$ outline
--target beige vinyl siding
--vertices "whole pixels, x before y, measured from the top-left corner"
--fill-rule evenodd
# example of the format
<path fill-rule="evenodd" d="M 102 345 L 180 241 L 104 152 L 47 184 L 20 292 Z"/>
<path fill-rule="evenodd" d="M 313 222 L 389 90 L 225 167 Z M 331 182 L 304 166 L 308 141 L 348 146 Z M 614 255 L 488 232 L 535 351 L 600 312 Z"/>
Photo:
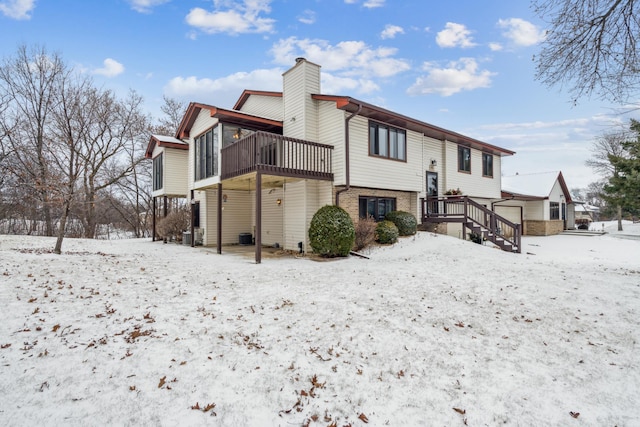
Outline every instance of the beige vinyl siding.
<path fill-rule="evenodd" d="M 422 185 L 420 197 L 426 197 L 426 172 L 434 172 L 438 174 L 438 195 L 444 195 L 446 185 L 445 160 L 443 150 L 443 141 L 424 136 L 422 138 L 422 147 L 423 151 L 424 167 L 422 179 Z M 436 166 L 431 166 L 431 160 L 436 160 Z"/>
<path fill-rule="evenodd" d="M 285 249 L 294 250 L 298 249 L 298 242 L 307 242 L 306 232 L 305 191 L 305 181 L 299 181 L 285 184 L 285 192 L 286 198 L 284 206 L 284 222 L 285 226 L 284 235 Z"/>
<path fill-rule="evenodd" d="M 188 196 L 187 170 L 188 154 L 188 150 L 184 150 L 165 148 L 164 152 L 163 185 L 165 194 L 186 197 Z"/>
<path fill-rule="evenodd" d="M 423 188 L 423 178 L 425 169 L 423 165 L 422 134 L 410 131 L 406 131 L 407 151 L 407 162 L 369 156 L 369 119 L 357 115 L 350 122 L 350 175 L 351 185 L 362 187 L 409 191 L 420 192 Z"/>
<path fill-rule="evenodd" d="M 306 252 L 311 251 L 308 241 L 308 229 L 314 214 L 323 206 L 332 203 L 332 184 L 327 181 L 308 180 L 288 183 L 285 184 L 284 201 L 284 248 L 290 250 L 298 250 L 298 243 L 303 241 L 303 247 Z"/>
<path fill-rule="evenodd" d="M 262 245 L 273 245 L 277 243 L 284 248 L 283 231 L 284 211 L 286 202 L 282 188 L 275 188 L 273 189 L 265 189 L 262 193 Z M 253 208 L 252 223 L 255 224 L 255 210 Z M 280 198 L 281 204 L 276 203 Z M 255 205 L 255 199 L 253 205 Z"/>
<path fill-rule="evenodd" d="M 320 93 L 320 77 L 319 66 L 305 61 L 301 61 L 283 75 L 283 107 L 284 111 L 283 120 L 283 133 L 285 136 L 317 142 L 318 142 L 318 123 L 317 102 L 311 98 L 311 94 L 316 93 Z"/>
<path fill-rule="evenodd" d="M 223 190 L 223 194 L 227 194 L 227 202 L 223 202 L 222 211 L 222 244 L 226 245 L 239 243 L 239 233 L 251 233 L 253 236 L 253 229 L 251 211 L 248 207 L 252 205 L 251 201 L 252 195 L 250 192 L 246 191 Z M 200 204 L 201 216 L 201 228 L 205 228 L 203 237 L 205 246 L 215 246 L 217 243 L 217 189 L 215 190 L 206 190 L 206 199 Z"/>
<path fill-rule="evenodd" d="M 545 211 L 548 211 L 548 202 L 549 201 L 530 201 L 525 204 L 523 215 L 523 220 L 548 220 L 548 213 L 545 218 Z M 545 206 L 545 202 L 547 202 L 546 204 L 547 206 Z"/>
<path fill-rule="evenodd" d="M 487 178 L 482 176 L 482 152 L 471 147 L 471 173 L 461 172 L 458 171 L 458 144 L 450 142 L 446 142 L 446 162 L 445 166 L 446 170 L 445 191 L 459 188 L 464 195 L 475 197 L 499 199 L 501 194 L 501 182 L 500 178 L 501 174 L 501 160 L 499 156 L 493 156 L 494 178 Z"/>
<path fill-rule="evenodd" d="M 344 122 L 346 118 L 346 114 L 341 110 L 336 109 L 334 102 L 319 101 L 319 143 L 335 146 L 332 152 L 332 166 L 334 177 L 334 185 L 345 185 L 345 139 Z"/>
<path fill-rule="evenodd" d="M 256 94 L 251 94 L 242 107 L 241 111 L 257 116 L 271 119 L 281 121 L 283 116 L 282 97 L 258 95 Z"/>
<path fill-rule="evenodd" d="M 189 145 L 188 168 L 188 176 L 189 190 L 199 188 L 204 188 L 203 184 L 210 185 L 218 182 L 218 178 L 216 177 L 205 180 L 198 181 L 198 186 L 195 185 L 195 176 L 194 169 L 195 153 L 194 138 L 198 136 L 218 123 L 218 119 L 210 117 L 210 111 L 207 109 L 202 109 L 195 121 L 189 133 Z"/>

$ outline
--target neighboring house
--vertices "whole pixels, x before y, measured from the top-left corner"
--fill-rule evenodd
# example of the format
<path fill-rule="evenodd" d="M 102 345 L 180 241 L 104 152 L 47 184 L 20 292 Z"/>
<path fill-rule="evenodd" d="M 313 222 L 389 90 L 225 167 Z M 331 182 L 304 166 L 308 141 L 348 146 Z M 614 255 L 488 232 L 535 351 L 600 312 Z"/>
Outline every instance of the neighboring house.
<path fill-rule="evenodd" d="M 575 221 L 576 225 L 580 228 L 580 226 L 588 228 L 589 224 L 596 221 L 599 221 L 600 212 L 600 208 L 583 202 L 578 202 L 574 201 L 575 207 Z"/>
<path fill-rule="evenodd" d="M 162 218 L 167 216 L 170 206 L 177 207 L 176 199 L 186 198 L 188 194 L 188 178 L 186 171 L 189 153 L 189 144 L 173 137 L 158 135 L 152 135 L 149 142 L 145 157 L 153 159 L 152 184 L 152 214 L 153 240 L 156 240 L 156 221 L 158 217 L 158 209 L 162 209 Z"/>
<path fill-rule="evenodd" d="M 204 245 L 217 247 L 219 253 L 228 244 L 255 243 L 256 262 L 260 262 L 262 245 L 278 246 L 288 250 L 309 251 L 308 228 L 314 213 L 323 205 L 334 204 L 346 209 L 354 221 L 369 215 L 380 221 L 388 211 L 399 210 L 411 212 L 419 219 L 428 218 L 447 189 L 457 188 L 485 208 L 501 198 L 501 159 L 515 153 L 349 97 L 322 94 L 320 88 L 320 66 L 298 57 L 295 65 L 283 74 L 283 92 L 245 90 L 231 110 L 200 103 L 190 103 L 175 137 L 152 136 L 146 156 L 154 160 L 154 177 L 160 175 L 153 194 L 154 198 L 172 197 L 178 186 L 192 205 L 192 235 L 200 233 Z M 465 221 L 446 226 L 447 233 L 465 236 Z"/>
<path fill-rule="evenodd" d="M 517 224 L 522 224 L 523 235 L 531 235 L 542 236 L 558 234 L 567 229 L 574 229 L 575 223 L 575 205 L 572 201 L 568 188 L 561 172 L 551 172 L 528 174 L 520 174 L 502 177 L 502 200 L 493 203 L 495 212 Z"/>

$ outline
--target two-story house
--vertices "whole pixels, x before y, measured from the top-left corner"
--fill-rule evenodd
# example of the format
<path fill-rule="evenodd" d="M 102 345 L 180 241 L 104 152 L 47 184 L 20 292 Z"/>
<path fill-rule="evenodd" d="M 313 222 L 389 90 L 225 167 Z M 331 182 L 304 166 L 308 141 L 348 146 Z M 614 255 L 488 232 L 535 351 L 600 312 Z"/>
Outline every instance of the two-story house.
<path fill-rule="evenodd" d="M 401 210 L 410 212 L 423 221 L 446 223 L 445 230 L 450 234 L 464 237 L 472 208 L 466 203 L 474 203 L 487 228 L 492 228 L 486 220 L 491 203 L 501 198 L 501 159 L 513 152 L 350 97 L 322 94 L 320 86 L 320 66 L 299 57 L 294 66 L 283 74 L 283 91 L 279 92 L 245 90 L 231 110 L 200 103 L 190 104 L 175 136 L 151 136 L 146 156 L 153 159 L 154 177 L 154 213 L 157 200 L 166 200 L 179 192 L 190 201 L 192 208 L 192 243 L 201 238 L 203 245 L 217 247 L 220 253 L 224 245 L 239 243 L 249 236 L 256 249 L 256 262 L 261 262 L 261 245 L 276 245 L 289 250 L 309 250 L 307 230 L 314 213 L 323 205 L 334 204 L 343 207 L 355 222 L 368 215 L 381 220 L 388 211 Z M 447 201 L 440 198 L 449 189 L 460 189 L 465 197 L 459 196 Z"/>

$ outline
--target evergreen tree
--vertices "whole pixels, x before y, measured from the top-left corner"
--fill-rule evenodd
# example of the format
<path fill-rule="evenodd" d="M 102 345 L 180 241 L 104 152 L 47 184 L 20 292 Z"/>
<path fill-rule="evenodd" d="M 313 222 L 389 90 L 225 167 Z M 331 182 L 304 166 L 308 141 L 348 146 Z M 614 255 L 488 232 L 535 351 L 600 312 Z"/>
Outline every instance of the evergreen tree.
<path fill-rule="evenodd" d="M 624 214 L 636 217 L 640 212 L 640 122 L 632 119 L 630 128 L 634 136 L 634 140 L 628 140 L 622 143 L 624 151 L 621 155 L 609 154 L 609 162 L 613 167 L 614 171 L 608 182 L 603 188 L 604 192 L 605 198 L 609 204 L 617 206 L 618 230 L 622 232 L 622 218 Z"/>

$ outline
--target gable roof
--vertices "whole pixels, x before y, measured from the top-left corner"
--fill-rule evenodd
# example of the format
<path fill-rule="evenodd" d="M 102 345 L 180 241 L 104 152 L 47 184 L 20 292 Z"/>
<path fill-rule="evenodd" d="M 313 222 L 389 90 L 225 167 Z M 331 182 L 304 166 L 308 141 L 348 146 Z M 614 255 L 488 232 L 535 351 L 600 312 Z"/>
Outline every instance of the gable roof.
<path fill-rule="evenodd" d="M 251 90 L 247 90 L 245 89 L 241 95 L 238 100 L 232 108 L 234 110 L 240 110 L 249 98 L 252 95 L 265 96 L 278 97 L 282 98 L 283 94 L 282 92 L 269 91 Z"/>
<path fill-rule="evenodd" d="M 188 150 L 188 144 L 176 138 L 170 136 L 162 135 L 151 135 L 145 154 L 145 158 L 151 158 L 155 147 L 156 146 L 172 148 L 184 150 Z"/>
<path fill-rule="evenodd" d="M 221 121 L 229 122 L 237 125 L 250 127 L 259 130 L 275 133 L 282 133 L 282 122 L 252 115 L 240 111 L 225 109 L 201 103 L 197 103 L 191 102 L 188 107 L 176 133 L 176 138 L 188 138 L 191 129 L 202 109 L 209 110 L 211 118 L 217 118 Z"/>
<path fill-rule="evenodd" d="M 513 155 L 515 152 L 483 142 L 455 132 L 406 116 L 385 109 L 347 96 L 339 96 L 315 94 L 311 97 L 317 100 L 328 101 L 332 101 L 336 103 L 336 108 L 353 113 L 358 112 L 359 115 L 393 125 L 398 127 L 415 131 L 435 139 L 444 140 L 471 147 L 489 153 L 500 156 Z"/>
<path fill-rule="evenodd" d="M 568 204 L 572 202 L 568 188 L 561 172 L 557 171 L 548 172 L 527 174 L 520 174 L 502 177 L 502 194 L 506 197 L 513 197 L 517 199 L 527 200 L 544 199 L 548 198 L 557 180 Z"/>

